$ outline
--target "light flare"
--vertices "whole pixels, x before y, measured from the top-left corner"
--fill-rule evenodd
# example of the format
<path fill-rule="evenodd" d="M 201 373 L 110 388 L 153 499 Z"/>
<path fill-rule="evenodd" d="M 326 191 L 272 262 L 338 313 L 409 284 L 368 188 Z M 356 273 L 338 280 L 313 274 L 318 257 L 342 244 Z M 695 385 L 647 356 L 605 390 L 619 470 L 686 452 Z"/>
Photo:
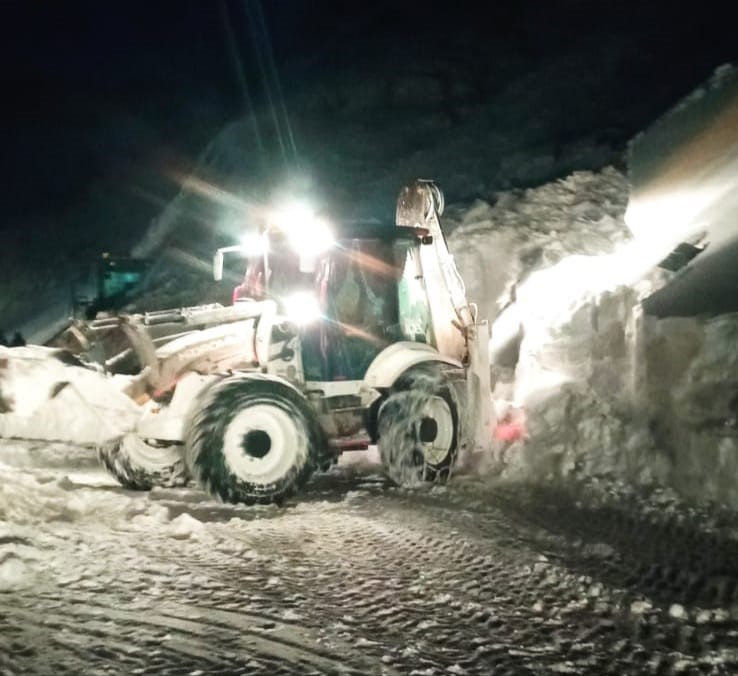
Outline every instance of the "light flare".
<path fill-rule="evenodd" d="M 274 212 L 270 220 L 270 225 L 286 234 L 293 249 L 302 256 L 309 258 L 317 256 L 332 247 L 334 243 L 334 238 L 328 223 L 323 219 L 315 215 L 314 211 L 306 204 L 299 202 L 294 202 Z"/>
<path fill-rule="evenodd" d="M 265 234 L 252 232 L 243 236 L 240 241 L 240 249 L 243 254 L 250 257 L 262 256 L 269 252 L 269 242 L 267 237 Z"/>
<path fill-rule="evenodd" d="M 293 322 L 299 326 L 305 326 L 319 319 L 322 315 L 319 301 L 315 293 L 308 291 L 299 291 L 283 298 L 283 303 L 286 316 Z"/>

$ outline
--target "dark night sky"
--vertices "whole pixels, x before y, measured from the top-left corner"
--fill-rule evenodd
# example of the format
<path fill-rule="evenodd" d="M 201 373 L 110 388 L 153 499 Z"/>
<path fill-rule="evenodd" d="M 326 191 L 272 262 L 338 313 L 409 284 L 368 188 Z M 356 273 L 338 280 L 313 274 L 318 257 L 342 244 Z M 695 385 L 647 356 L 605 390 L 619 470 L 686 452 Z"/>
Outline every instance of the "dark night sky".
<path fill-rule="evenodd" d="M 66 213 L 84 203 L 92 184 L 102 179 L 147 186 L 150 191 L 142 218 L 157 209 L 151 198 L 168 199 L 176 187 L 156 180 L 162 165 L 175 161 L 186 168 L 219 127 L 245 111 L 244 95 L 228 45 L 227 22 L 241 58 L 249 94 L 258 104 L 264 94 L 248 26 L 248 2 L 69 2 L 60 3 L 20 2 L 3 6 L 2 79 L 5 102 L 1 107 L 3 137 L 2 170 L 4 229 L 20 229 L 33 222 L 50 229 Z M 428 52 L 455 60 L 461 51 L 472 55 L 490 41 L 505 40 L 530 59 L 542 60 L 584 35 L 601 32 L 624 36 L 649 56 L 652 72 L 634 71 L 627 76 L 632 88 L 623 95 L 642 98 L 660 77 L 672 84 L 672 90 L 685 93 L 715 66 L 734 56 L 735 30 L 720 11 L 702 3 L 674 11 L 668 2 L 586 2 L 575 0 L 470 3 L 342 2 L 336 0 L 261 0 L 283 88 L 306 87 L 329 76 L 338 63 L 361 76 L 387 46 L 402 44 L 407 59 L 421 61 Z"/>

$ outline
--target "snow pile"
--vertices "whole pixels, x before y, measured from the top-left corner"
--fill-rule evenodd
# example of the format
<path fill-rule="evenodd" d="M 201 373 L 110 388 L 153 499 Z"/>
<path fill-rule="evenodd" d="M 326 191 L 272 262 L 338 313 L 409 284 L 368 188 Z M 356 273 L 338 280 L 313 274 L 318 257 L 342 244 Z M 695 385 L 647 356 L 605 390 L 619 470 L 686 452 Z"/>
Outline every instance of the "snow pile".
<path fill-rule="evenodd" d="M 85 519 L 98 520 L 103 513 L 108 517 L 118 517 L 123 516 L 132 499 L 122 494 L 111 500 L 109 492 L 90 487 L 80 488 L 57 470 L 42 472 L 19 471 L 2 463 L 2 455 L 0 455 L 0 524 L 7 523 L 16 526 L 31 526 L 52 521 L 66 523 L 78 522 Z"/>
<path fill-rule="evenodd" d="M 636 482 L 666 481 L 663 464 L 653 451 L 647 418 L 638 403 L 638 370 L 641 366 L 641 355 L 638 348 L 642 322 L 638 294 L 628 286 L 621 286 L 612 291 L 584 292 L 568 317 L 557 322 L 522 308 L 524 336 L 512 385 L 513 397 L 512 405 L 522 407 L 526 414 L 528 439 L 513 448 L 502 448 L 507 474 L 548 481 L 572 480 L 587 477 L 619 477 Z M 558 267 L 552 269 L 549 278 L 556 275 Z"/>
<path fill-rule="evenodd" d="M 82 519 L 91 519 L 98 523 L 101 515 L 116 511 L 118 500 L 112 500 L 110 495 L 98 490 L 72 490 L 73 486 L 65 476 L 60 477 L 58 472 L 31 472 L 26 468 L 20 469 L 3 464 L 6 459 L 13 456 L 18 449 L 4 444 L 0 449 L 0 592 L 33 587 L 40 578 L 48 581 L 49 549 L 55 547 L 59 538 L 63 538 L 67 526 Z"/>
<path fill-rule="evenodd" d="M 670 483 L 687 497 L 722 502 L 738 508 L 738 349 L 738 314 L 726 314 L 709 319 L 689 318 L 645 319 L 644 335 L 645 372 L 642 376 L 644 397 L 655 442 L 663 451 L 671 469 Z"/>
<path fill-rule="evenodd" d="M 89 533 L 111 533 L 137 541 L 154 533 L 171 541 L 198 541 L 203 548 L 230 537 L 228 524 L 209 524 L 209 511 L 221 507 L 202 493 L 184 494 L 178 490 L 175 502 L 163 499 L 163 494 L 122 491 L 104 471 L 80 471 L 75 457 L 66 457 L 73 462 L 67 468 L 58 466 L 59 458 L 44 448 L 24 456 L 18 444 L 3 442 L 0 446 L 0 603 L 4 592 L 55 584 L 64 586 L 81 581 L 98 581 L 102 576 L 111 574 L 109 558 L 94 555 L 87 545 Z M 68 559 L 70 548 L 83 557 L 71 568 Z M 22 455 L 17 465 L 15 455 Z"/>
<path fill-rule="evenodd" d="M 468 208 L 449 208 L 443 219 L 445 229 L 452 231 L 449 246 L 467 286 L 468 296 L 479 304 L 480 316 L 492 319 L 514 298 L 514 290 L 532 271 L 548 268 L 571 254 L 596 255 L 612 252 L 618 244 L 627 241 L 629 234 L 623 220 L 628 191 L 626 178 L 616 169 L 609 167 L 600 172 L 580 171 L 568 177 L 533 189 L 499 193 L 494 205 L 478 200 Z"/>
<path fill-rule="evenodd" d="M 596 477 L 638 484 L 666 484 L 695 499 L 720 501 L 738 508 L 738 316 L 727 315 L 708 320 L 698 318 L 657 320 L 643 315 L 640 301 L 663 282 L 663 273 L 652 271 L 661 254 L 630 240 L 622 218 L 627 196 L 626 180 L 612 168 L 597 174 L 584 172 L 525 193 L 502 194 L 494 206 L 479 203 L 449 215 L 458 223 L 449 241 L 472 300 L 482 299 L 480 314 L 495 319 L 490 347 L 495 404 L 502 421 L 525 414 L 527 438 L 498 438 L 494 466 L 506 478 L 566 483 Z"/>
<path fill-rule="evenodd" d="M 203 535 L 203 522 L 185 511 L 173 518 L 168 504 L 156 494 L 119 490 L 113 479 L 102 470 L 97 474 L 76 472 L 77 468 L 52 468 L 38 467 L 16 467 L 5 462 L 15 449 L 4 444 L 0 449 L 0 562 L 2 562 L 6 545 L 20 542 L 35 546 L 45 543 L 55 546 L 48 538 L 39 540 L 40 533 L 62 538 L 67 529 L 97 527 L 103 522 L 109 527 L 119 530 L 136 532 L 155 530 L 175 539 L 197 538 Z M 192 506 L 202 509 L 218 505 L 202 494 L 197 493 L 198 502 Z M 56 524 L 51 531 L 45 526 L 51 523 Z M 177 497 L 182 501 L 182 495 L 178 492 Z"/>
<path fill-rule="evenodd" d="M 83 364 L 61 350 L 36 346 L 19 348 L 0 348 L 0 437 L 63 441 L 93 445 L 121 436 L 126 431 L 132 429 L 140 415 L 139 407 L 121 390 L 125 384 L 124 379 L 107 377 L 96 369 Z"/>

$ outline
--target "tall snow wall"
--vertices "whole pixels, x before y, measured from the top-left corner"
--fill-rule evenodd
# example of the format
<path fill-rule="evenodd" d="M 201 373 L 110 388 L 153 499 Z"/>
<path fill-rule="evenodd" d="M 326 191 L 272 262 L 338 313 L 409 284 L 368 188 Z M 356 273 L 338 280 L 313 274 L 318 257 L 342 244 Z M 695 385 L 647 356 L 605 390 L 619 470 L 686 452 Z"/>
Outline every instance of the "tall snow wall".
<path fill-rule="evenodd" d="M 664 273 L 654 271 L 652 262 L 634 253 L 623 218 L 628 193 L 627 182 L 620 172 L 610 168 L 598 173 L 578 172 L 565 179 L 523 192 L 500 194 L 494 206 L 479 202 L 466 209 L 452 209 L 448 217 L 454 229 L 449 241 L 472 300 L 482 299 L 481 314 L 494 320 L 491 348 L 494 395 L 499 415 L 525 415 L 527 436 L 517 440 L 496 440 L 495 456 L 486 468 L 509 479 L 564 483 L 595 477 L 632 483 L 668 485 L 695 502 L 716 501 L 738 509 L 738 315 L 659 319 L 643 315 L 641 300 L 665 282 Z"/>

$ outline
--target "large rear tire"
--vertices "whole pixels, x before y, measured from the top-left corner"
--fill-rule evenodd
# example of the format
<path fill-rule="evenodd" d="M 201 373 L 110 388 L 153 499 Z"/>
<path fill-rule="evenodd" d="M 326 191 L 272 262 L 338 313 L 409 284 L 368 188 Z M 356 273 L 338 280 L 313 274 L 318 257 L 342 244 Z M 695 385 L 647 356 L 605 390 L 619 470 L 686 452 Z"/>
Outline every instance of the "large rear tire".
<path fill-rule="evenodd" d="M 249 376 L 230 378 L 217 384 L 205 393 L 202 403 L 191 422 L 185 445 L 187 464 L 191 472 L 211 494 L 227 502 L 248 504 L 278 502 L 305 484 L 319 462 L 319 452 L 322 447 L 322 432 L 316 417 L 303 396 L 288 385 L 270 378 Z"/>
<path fill-rule="evenodd" d="M 458 405 L 454 390 L 440 367 L 433 365 L 425 365 L 411 369 L 400 378 L 378 411 L 378 449 L 384 466 L 390 478 L 399 485 L 411 486 L 426 482 L 442 482 L 447 479 L 458 452 L 459 438 L 459 426 Z"/>
<path fill-rule="evenodd" d="M 124 487 L 131 490 L 149 490 L 154 487 L 177 487 L 186 485 L 189 479 L 184 460 L 182 444 L 161 444 L 145 441 L 135 434 L 129 433 L 118 440 L 108 443 L 98 448 L 98 455 L 103 465 L 119 482 Z"/>

